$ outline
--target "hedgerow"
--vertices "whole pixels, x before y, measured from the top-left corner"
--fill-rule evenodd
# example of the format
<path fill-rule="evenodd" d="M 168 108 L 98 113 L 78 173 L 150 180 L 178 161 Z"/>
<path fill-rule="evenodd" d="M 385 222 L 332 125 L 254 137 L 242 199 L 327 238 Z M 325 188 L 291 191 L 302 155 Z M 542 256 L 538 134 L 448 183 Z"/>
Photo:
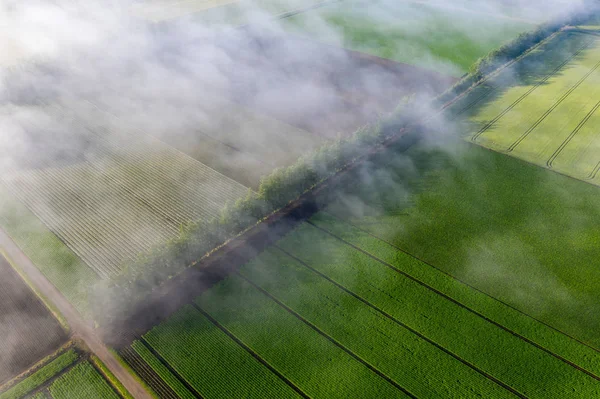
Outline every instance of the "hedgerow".
<path fill-rule="evenodd" d="M 125 266 L 123 273 L 110 283 L 110 289 L 117 289 L 121 298 L 130 298 L 124 293 L 137 293 L 142 295 L 196 263 L 219 247 L 287 205 L 368 153 L 373 148 L 391 138 L 399 136 L 409 128 L 414 129 L 419 126 L 418 118 L 419 112 L 412 97 L 406 97 L 393 113 L 373 124 L 362 127 L 352 135 L 329 142 L 312 152 L 300 158 L 292 165 L 276 169 L 262 179 L 257 191 L 249 190 L 246 196 L 233 204 L 226 204 L 219 217 L 203 223 L 193 222 L 181 227 L 180 236 L 140 257 L 137 262 Z M 438 109 L 451 102 L 492 72 L 525 53 L 530 49 L 570 24 L 579 23 L 590 15 L 567 15 L 561 20 L 541 25 L 532 31 L 524 33 L 477 61 L 463 78 L 445 92 L 434 99 L 432 109 Z"/>

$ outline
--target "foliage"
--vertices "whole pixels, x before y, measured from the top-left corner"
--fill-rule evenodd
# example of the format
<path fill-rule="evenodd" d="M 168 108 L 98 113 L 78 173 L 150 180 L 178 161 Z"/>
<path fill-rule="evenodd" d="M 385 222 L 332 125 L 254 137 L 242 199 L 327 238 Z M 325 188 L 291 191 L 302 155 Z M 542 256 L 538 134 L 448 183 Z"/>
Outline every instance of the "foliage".
<path fill-rule="evenodd" d="M 183 227 L 179 236 L 143 255 L 136 262 L 126 265 L 122 274 L 111 283 L 109 288 L 118 292 L 122 300 L 129 302 L 131 295 L 143 295 L 164 281 L 176 275 L 186 267 L 195 264 L 202 258 L 232 238 L 242 233 L 274 212 L 282 208 L 316 186 L 365 155 L 374 147 L 393 136 L 397 136 L 407 127 L 417 130 L 419 126 L 416 118 L 419 113 L 414 103 L 406 102 L 393 113 L 376 124 L 363 127 L 350 136 L 327 143 L 301 158 L 289 167 L 278 168 L 262 179 L 257 192 L 249 191 L 246 197 L 226 206 L 220 217 L 204 222 L 191 223 Z M 436 99 L 435 103 L 439 105 L 450 101 L 481 79 L 484 75 L 505 64 L 510 58 L 519 56 L 531 46 L 546 38 L 571 21 L 570 17 L 562 21 L 538 27 L 532 32 L 524 34 L 485 57 L 474 66 L 472 72 L 450 89 Z M 116 303 L 107 304 L 99 302 L 101 310 Z"/>

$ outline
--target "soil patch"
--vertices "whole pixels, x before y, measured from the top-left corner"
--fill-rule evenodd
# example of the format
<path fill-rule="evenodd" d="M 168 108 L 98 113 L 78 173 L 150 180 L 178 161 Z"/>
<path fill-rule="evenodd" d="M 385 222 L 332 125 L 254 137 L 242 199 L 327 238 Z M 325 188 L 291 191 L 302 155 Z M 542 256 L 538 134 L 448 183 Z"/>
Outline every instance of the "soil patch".
<path fill-rule="evenodd" d="M 67 341 L 68 337 L 58 322 L 45 306 L 14 270 L 4 257 L 0 257 L 0 385 L 31 367 L 40 359 L 54 352 Z"/>
<path fill-rule="evenodd" d="M 379 115 L 393 111 L 404 96 L 416 94 L 420 97 L 433 97 L 442 92 L 455 82 L 456 78 L 413 66 L 289 35 L 242 30 L 233 42 L 235 46 L 222 45 L 234 62 L 225 71 L 230 83 L 229 94 L 233 100 L 258 111 L 309 131 L 334 138 L 338 133 L 351 133 L 364 124 L 375 121 Z"/>

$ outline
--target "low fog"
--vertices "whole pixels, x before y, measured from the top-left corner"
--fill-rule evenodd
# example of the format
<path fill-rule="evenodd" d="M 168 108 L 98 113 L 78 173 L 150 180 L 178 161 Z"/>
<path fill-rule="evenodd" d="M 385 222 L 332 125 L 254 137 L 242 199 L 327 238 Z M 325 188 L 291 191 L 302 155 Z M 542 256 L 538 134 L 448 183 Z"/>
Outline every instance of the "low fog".
<path fill-rule="evenodd" d="M 432 114 L 428 101 L 458 80 L 465 71 L 418 44 L 407 50 L 419 58 L 418 68 L 343 49 L 350 41 L 345 32 L 310 10 L 301 17 L 324 39 L 322 43 L 302 35 L 272 15 L 280 9 L 297 9 L 307 5 L 295 0 L 277 7 L 258 1 L 205 2 L 237 7 L 237 27 L 225 24 L 218 10 L 203 18 L 171 0 L 86 2 L 73 0 L 0 0 L 0 185 L 17 198 L 85 262 L 104 280 L 118 276 L 122 265 L 174 237 L 186 223 L 218 216 L 221 206 L 244 196 L 248 189 L 257 190 L 260 177 L 331 140 L 347 136 L 365 124 L 376 122 L 392 111 L 407 96 L 418 100 L 421 115 Z M 474 18 L 499 14 L 499 24 L 524 23 L 528 29 L 584 6 L 583 0 L 475 0 L 443 1 L 420 1 L 446 11 L 466 10 Z M 392 193 L 407 199 L 416 188 L 375 168 L 364 167 L 353 184 L 374 184 L 374 198 Z M 439 134 L 429 136 L 426 145 L 461 163 L 462 152 L 446 138 L 462 127 L 441 115 L 431 122 Z M 334 197 L 362 215 L 382 211 L 343 190 Z M 366 16 L 393 25 L 395 0 L 382 0 Z M 485 33 L 459 21 L 453 28 L 482 49 L 490 42 Z M 490 266 L 464 272 L 505 280 L 501 266 Z M 570 293 L 550 276 L 542 284 L 566 300 L 572 300 Z M 508 237 L 489 233 L 483 251 L 496 251 Z M 428 35 L 433 27 L 420 25 L 417 10 L 409 27 L 413 35 Z M 395 166 L 419 174 L 423 171 L 409 157 L 395 160 Z M 469 267 L 481 261 L 481 252 L 469 253 Z M 215 193 L 196 195 L 209 187 Z M 348 6 L 364 2 L 347 0 Z M 524 247 L 519 259 L 528 257 Z M 196 11 L 209 6 L 198 4 Z"/>

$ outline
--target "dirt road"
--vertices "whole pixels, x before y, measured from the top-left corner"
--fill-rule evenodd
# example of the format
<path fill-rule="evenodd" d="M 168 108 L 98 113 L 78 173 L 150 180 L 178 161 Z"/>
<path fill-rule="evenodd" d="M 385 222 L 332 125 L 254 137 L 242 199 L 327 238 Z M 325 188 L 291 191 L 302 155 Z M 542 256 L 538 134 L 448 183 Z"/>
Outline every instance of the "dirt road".
<path fill-rule="evenodd" d="M 144 399 L 151 399 L 150 395 L 140 384 L 119 362 L 99 338 L 91 325 L 85 322 L 79 313 L 33 264 L 29 259 L 4 231 L 0 229 L 0 247 L 4 249 L 6 254 L 27 276 L 30 281 L 43 296 L 53 304 L 67 321 L 75 338 L 81 339 L 88 347 L 107 367 L 135 398 Z"/>

